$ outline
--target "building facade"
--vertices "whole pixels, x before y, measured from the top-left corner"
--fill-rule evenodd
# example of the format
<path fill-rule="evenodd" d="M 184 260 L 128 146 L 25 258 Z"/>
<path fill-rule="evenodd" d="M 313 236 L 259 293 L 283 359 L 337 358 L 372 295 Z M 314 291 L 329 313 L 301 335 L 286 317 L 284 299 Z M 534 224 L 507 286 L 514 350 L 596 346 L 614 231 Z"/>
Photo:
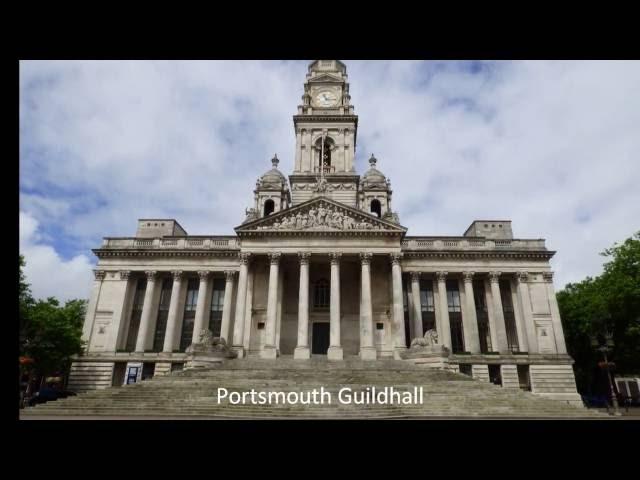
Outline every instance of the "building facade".
<path fill-rule="evenodd" d="M 99 259 L 83 333 L 88 348 L 73 363 L 68 387 L 79 391 L 129 383 L 183 368 L 188 356 L 185 350 L 206 329 L 225 340 L 238 354 L 237 362 L 250 355 L 275 360 L 285 354 L 302 361 L 313 355 L 325 355 L 329 361 L 340 361 L 351 355 L 371 362 L 383 357 L 403 358 L 413 339 L 435 329 L 440 343 L 450 352 L 445 367 L 511 388 L 523 388 L 539 394 L 578 403 L 571 358 L 567 354 L 549 263 L 555 252 L 548 250 L 543 239 L 514 239 L 510 220 L 475 220 L 461 236 L 411 237 L 392 208 L 392 188 L 372 155 L 369 169 L 361 176 L 354 169 L 358 119 L 351 104 L 345 64 L 336 60 L 320 60 L 310 63 L 301 104 L 293 118 L 296 143 L 294 169 L 288 179 L 278 168 L 278 157 L 272 158 L 272 168 L 259 178 L 255 186 L 253 203 L 233 236 L 191 236 L 173 219 L 140 219 L 135 237 L 105 238 L 101 247 L 93 250 Z"/>

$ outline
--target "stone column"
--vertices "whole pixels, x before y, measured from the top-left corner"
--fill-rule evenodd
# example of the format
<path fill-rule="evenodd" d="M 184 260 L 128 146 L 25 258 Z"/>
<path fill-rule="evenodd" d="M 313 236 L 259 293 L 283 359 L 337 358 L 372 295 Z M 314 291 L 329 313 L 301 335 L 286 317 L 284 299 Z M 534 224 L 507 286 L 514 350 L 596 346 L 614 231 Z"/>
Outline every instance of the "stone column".
<path fill-rule="evenodd" d="M 463 314 L 463 324 L 464 342 L 466 346 L 466 350 L 472 353 L 480 353 L 479 333 L 472 281 L 474 272 L 468 272 L 463 272 L 465 299 L 465 311 Z"/>
<path fill-rule="evenodd" d="M 489 276 L 491 288 L 491 293 L 493 305 L 494 322 L 496 333 L 497 344 L 494 348 L 500 353 L 509 353 L 503 309 L 499 285 L 499 279 L 501 272 L 497 271 L 489 272 Z"/>
<path fill-rule="evenodd" d="M 451 348 L 451 334 L 449 317 L 447 293 L 446 288 L 446 277 L 449 273 L 445 271 L 438 271 L 436 273 L 438 289 L 438 306 L 436 313 L 439 317 L 439 321 L 438 325 L 441 326 L 441 332 L 438 332 L 438 342 L 450 350 Z"/>
<path fill-rule="evenodd" d="M 85 350 L 89 350 L 89 343 L 95 320 L 95 315 L 99 301 L 100 292 L 106 273 L 104 270 L 94 270 L 94 276 L 95 278 L 91 294 L 89 303 L 86 310 L 85 320 L 83 325 L 82 340 L 86 343 Z"/>
<path fill-rule="evenodd" d="M 298 319 L 298 335 L 297 346 L 294 352 L 294 359 L 310 359 L 310 351 L 308 343 L 309 305 L 309 265 L 310 253 L 306 252 L 301 252 L 298 254 L 300 263 L 299 286 Z"/>
<path fill-rule="evenodd" d="M 236 272 L 231 270 L 232 271 L 225 271 L 226 284 L 225 285 L 225 291 L 223 303 L 223 308 L 220 337 L 228 344 L 231 342 L 229 336 L 230 332 L 231 312 L 234 280 Z"/>
<path fill-rule="evenodd" d="M 243 339 L 244 341 L 245 309 L 245 305 L 247 290 L 247 283 L 249 262 L 251 253 L 239 253 L 240 271 L 239 270 L 238 288 L 236 302 L 234 327 L 233 340 L 233 348 L 238 354 L 238 358 L 242 358 L 244 354 Z"/>
<path fill-rule="evenodd" d="M 210 307 L 209 302 L 209 294 L 208 296 L 210 272 L 208 271 L 197 271 L 200 278 L 199 285 L 198 297 L 194 322 L 194 326 L 192 338 L 192 343 L 198 343 L 202 330 L 208 329 L 208 323 L 205 319 L 207 311 Z"/>
<path fill-rule="evenodd" d="M 170 301 L 167 324 L 163 348 L 163 352 L 167 353 L 171 353 L 175 347 L 175 341 L 180 305 L 180 298 L 182 279 L 182 271 L 172 271 L 173 278 L 172 291 Z"/>
<path fill-rule="evenodd" d="M 375 360 L 377 357 L 376 349 L 374 345 L 373 330 L 373 321 L 371 293 L 370 274 L 370 264 L 372 253 L 360 253 L 361 265 L 361 294 L 360 327 L 360 358 L 364 360 Z"/>
<path fill-rule="evenodd" d="M 518 272 L 517 277 L 517 285 L 518 295 L 523 312 L 523 323 L 524 321 L 528 345 L 528 353 L 538 353 L 538 346 L 536 329 L 533 317 L 528 285 L 528 272 Z"/>
<path fill-rule="evenodd" d="M 298 172 L 302 171 L 301 164 L 301 132 L 300 128 L 296 128 L 296 144 L 295 165 L 294 169 L 297 173 Z"/>
<path fill-rule="evenodd" d="M 276 337 L 276 324 L 278 289 L 279 267 L 281 253 L 277 252 L 269 254 L 270 260 L 270 271 L 268 289 L 267 307 L 266 332 L 265 344 L 260 354 L 261 358 L 275 359 L 278 354 L 275 343 Z"/>
<path fill-rule="evenodd" d="M 510 280 L 510 284 L 511 296 L 515 319 L 518 342 L 518 348 L 520 352 L 528 352 L 528 346 L 527 337 L 524 324 L 524 321 L 522 317 L 522 312 L 523 312 L 517 292 L 517 284 L 515 276 Z"/>
<path fill-rule="evenodd" d="M 340 293 L 340 263 L 341 253 L 337 252 L 330 254 L 331 271 L 330 296 L 330 345 L 327 354 L 328 360 L 343 360 L 343 350 L 341 344 Z"/>
<path fill-rule="evenodd" d="M 128 332 L 132 306 L 133 298 L 135 294 L 135 287 L 133 283 L 130 279 L 130 270 L 124 270 L 119 272 L 120 280 L 116 289 L 116 298 L 121 298 L 122 300 L 119 304 L 117 303 L 114 311 L 113 322 L 113 331 L 114 338 L 110 341 L 110 345 L 113 345 L 113 350 L 124 348 L 126 343 L 126 339 Z"/>
<path fill-rule="evenodd" d="M 563 330 L 558 304 L 553 285 L 553 272 L 543 272 L 543 277 L 546 283 L 548 299 L 549 301 L 556 347 L 556 353 L 561 354 L 567 354 L 567 352 Z"/>
<path fill-rule="evenodd" d="M 411 284 L 411 291 L 413 311 L 414 329 L 414 338 L 422 337 L 424 335 L 422 323 L 422 315 L 419 280 L 420 278 L 421 272 L 410 272 Z"/>
<path fill-rule="evenodd" d="M 406 344 L 404 322 L 404 313 L 402 293 L 402 275 L 400 261 L 402 257 L 402 253 L 394 253 L 390 255 L 392 273 L 393 311 L 394 343 L 394 358 L 401 359 L 400 354 L 406 350 Z"/>
<path fill-rule="evenodd" d="M 275 345 L 278 352 L 280 351 L 281 339 L 282 321 L 284 305 L 283 306 L 284 295 L 284 265 L 283 268 L 279 268 L 278 286 L 277 309 L 276 322 Z"/>
<path fill-rule="evenodd" d="M 496 318 L 494 314 L 494 309 L 490 282 L 488 277 L 484 278 L 484 283 L 485 303 L 486 301 L 488 320 L 490 333 L 491 343 L 491 352 L 498 352 L 498 342 L 496 334 Z"/>
<path fill-rule="evenodd" d="M 152 320 L 153 302 L 155 296 L 157 271 L 146 271 L 147 282 L 140 325 L 136 341 L 135 352 L 143 352 L 148 348 L 149 340 L 149 335 L 150 325 Z"/>

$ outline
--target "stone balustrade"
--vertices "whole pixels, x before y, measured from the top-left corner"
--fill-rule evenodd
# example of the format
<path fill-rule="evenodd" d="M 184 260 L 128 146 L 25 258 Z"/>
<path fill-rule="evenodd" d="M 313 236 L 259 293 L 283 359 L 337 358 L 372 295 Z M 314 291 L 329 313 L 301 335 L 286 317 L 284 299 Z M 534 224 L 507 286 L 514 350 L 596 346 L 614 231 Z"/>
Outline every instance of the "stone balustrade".
<path fill-rule="evenodd" d="M 488 239 L 482 238 L 472 239 L 464 237 L 406 237 L 402 242 L 402 250 L 414 250 L 418 251 L 427 250 L 481 250 L 485 251 L 498 250 L 529 250 L 533 251 L 546 250 L 545 239 Z"/>
<path fill-rule="evenodd" d="M 233 236 L 218 236 L 214 237 L 196 236 L 191 236 L 187 237 L 140 238 L 132 237 L 107 237 L 103 239 L 102 249 L 192 249 L 196 250 L 207 249 L 234 249 L 239 248 L 238 239 Z"/>

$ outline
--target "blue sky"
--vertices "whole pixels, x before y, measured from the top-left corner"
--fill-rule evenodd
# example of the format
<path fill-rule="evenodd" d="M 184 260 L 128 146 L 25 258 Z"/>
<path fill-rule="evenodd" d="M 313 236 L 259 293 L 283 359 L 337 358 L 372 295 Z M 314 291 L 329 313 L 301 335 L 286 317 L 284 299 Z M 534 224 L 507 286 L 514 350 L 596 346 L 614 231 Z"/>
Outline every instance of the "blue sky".
<path fill-rule="evenodd" d="M 363 173 L 372 152 L 379 159 L 378 166 L 392 181 L 394 208 L 411 235 L 461 235 L 473 219 L 511 219 L 516 238 L 546 238 L 548 248 L 559 251 L 552 261 L 556 287 L 600 272 L 603 258 L 597 254 L 640 228 L 640 62 L 602 61 L 543 62 L 347 61 L 352 100 L 359 118 L 356 170 Z M 99 246 L 103 236 L 132 236 L 138 218 L 175 217 L 190 234 L 232 234 L 250 204 L 256 179 L 270 167 L 270 158 L 277 152 L 283 173 L 292 171 L 295 142 L 292 117 L 301 98 L 308 61 L 23 61 L 20 65 L 20 248 L 27 261 L 26 274 L 36 297 L 88 297 L 96 260 L 90 249 Z"/>

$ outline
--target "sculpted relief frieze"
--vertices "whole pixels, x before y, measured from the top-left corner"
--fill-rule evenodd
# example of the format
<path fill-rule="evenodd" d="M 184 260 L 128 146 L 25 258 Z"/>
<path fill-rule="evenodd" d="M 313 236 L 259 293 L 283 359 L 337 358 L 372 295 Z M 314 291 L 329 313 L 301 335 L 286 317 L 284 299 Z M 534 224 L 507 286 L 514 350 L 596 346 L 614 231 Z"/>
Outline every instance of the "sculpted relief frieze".
<path fill-rule="evenodd" d="M 351 183 L 328 183 L 327 181 L 325 185 L 320 185 L 317 183 L 301 184 L 303 183 L 296 183 L 292 185 L 292 190 L 299 191 L 318 191 L 320 188 L 324 191 L 349 190 L 355 190 L 355 184 Z"/>
<path fill-rule="evenodd" d="M 351 215 L 346 211 L 330 205 L 320 203 L 305 211 L 300 211 L 285 215 L 266 225 L 262 225 L 255 227 L 259 230 L 380 230 L 384 229 L 382 225 L 375 223 L 364 217 L 358 218 Z"/>

